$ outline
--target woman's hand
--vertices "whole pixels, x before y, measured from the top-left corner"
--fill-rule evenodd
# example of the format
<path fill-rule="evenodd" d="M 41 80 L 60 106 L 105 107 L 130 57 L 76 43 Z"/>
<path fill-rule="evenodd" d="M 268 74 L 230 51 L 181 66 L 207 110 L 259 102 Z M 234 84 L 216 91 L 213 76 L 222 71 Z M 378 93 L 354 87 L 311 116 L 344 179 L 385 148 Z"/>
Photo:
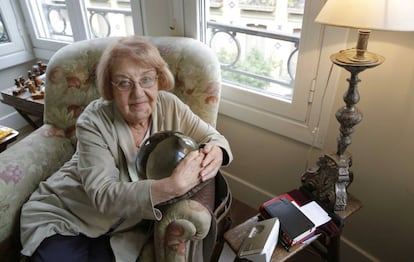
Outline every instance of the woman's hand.
<path fill-rule="evenodd" d="M 223 158 L 223 153 L 220 147 L 216 145 L 206 144 L 202 149 L 201 147 L 200 152 L 204 154 L 204 158 L 201 164 L 202 169 L 200 173 L 199 174 L 202 182 L 212 178 L 215 177 L 218 171 L 222 164 Z"/>
<path fill-rule="evenodd" d="M 199 151 L 198 149 L 187 154 L 184 159 L 181 160 L 173 171 L 170 177 L 174 180 L 174 184 L 177 185 L 177 189 L 181 189 L 182 193 L 183 194 L 190 190 L 201 182 L 199 175 L 203 167 L 202 166 L 203 159 L 205 158 L 205 154 Z"/>
<path fill-rule="evenodd" d="M 207 144 L 199 150 L 193 151 L 186 155 L 185 159 L 182 159 L 169 177 L 159 180 L 153 181 L 151 189 L 152 199 L 154 205 L 182 195 L 202 182 L 215 177 L 222 164 L 223 158 L 223 154 L 220 146 Z"/>
<path fill-rule="evenodd" d="M 202 164 L 205 158 L 205 154 L 200 150 L 196 150 L 187 154 L 184 159 L 181 160 L 172 173 L 169 177 L 162 179 L 153 181 L 151 186 L 151 190 L 152 200 L 154 205 L 171 199 L 180 196 L 184 194 L 197 185 L 202 182 L 200 177 L 200 173 L 203 169 Z"/>

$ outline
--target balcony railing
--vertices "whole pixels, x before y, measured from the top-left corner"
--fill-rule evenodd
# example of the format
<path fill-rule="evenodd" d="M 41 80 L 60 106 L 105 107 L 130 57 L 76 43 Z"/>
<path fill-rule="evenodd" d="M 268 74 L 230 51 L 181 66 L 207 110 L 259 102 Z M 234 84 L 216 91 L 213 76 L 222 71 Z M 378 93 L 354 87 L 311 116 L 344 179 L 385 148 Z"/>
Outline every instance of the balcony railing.
<path fill-rule="evenodd" d="M 114 29 L 108 16 L 111 14 L 116 15 L 122 15 L 125 17 L 132 17 L 131 10 L 122 8 L 111 8 L 111 9 L 99 7 L 87 7 L 89 22 L 90 30 L 94 37 L 105 37 L 110 36 Z M 57 36 L 72 37 L 72 36 L 68 29 L 68 25 L 70 25 L 69 20 L 67 16 L 67 9 L 65 4 L 58 3 L 52 4 L 43 4 L 42 8 L 46 17 L 47 27 L 51 36 Z"/>
<path fill-rule="evenodd" d="M 221 62 L 221 66 L 222 70 L 237 73 L 257 80 L 264 81 L 287 87 L 291 87 L 295 77 L 294 68 L 295 66 L 294 55 L 298 52 L 300 37 L 299 35 L 292 35 L 278 32 L 274 32 L 257 27 L 253 28 L 237 26 L 210 21 L 208 21 L 207 26 L 211 31 L 209 42 L 211 47 L 214 49 L 212 45 L 215 37 L 220 33 L 227 34 L 234 42 L 237 50 L 237 54 L 234 57 L 233 61 L 227 62 Z M 268 39 L 281 41 L 289 43 L 293 46 L 289 54 L 287 59 L 282 60 L 282 62 L 287 63 L 283 66 L 287 69 L 288 79 L 281 77 L 272 77 L 250 72 L 242 69 L 237 65 L 243 54 L 246 54 L 247 50 L 243 50 L 239 38 L 243 36 L 256 37 L 262 37 L 263 39 L 259 40 L 259 46 Z"/>
<path fill-rule="evenodd" d="M 55 1 L 57 3 L 51 4 L 42 4 L 42 8 L 46 18 L 47 26 L 50 35 L 55 36 L 61 36 L 72 37 L 71 32 L 68 32 L 68 25 L 70 25 L 69 21 L 68 21 L 66 5 Z"/>
<path fill-rule="evenodd" d="M 97 38 L 100 37 L 105 37 L 110 36 L 112 31 L 112 27 L 108 17 L 109 14 L 115 14 L 122 15 L 125 17 L 132 17 L 131 12 L 131 10 L 118 8 L 111 8 L 110 10 L 105 8 L 92 7 L 88 7 L 87 10 L 89 13 L 89 21 L 93 35 Z M 96 23 L 94 23 L 94 19 L 98 20 L 100 20 L 96 22 L 99 23 L 99 28 L 95 28 Z M 107 32 L 103 34 L 100 33 L 103 32 Z M 98 22 L 101 21 L 103 22 Z"/>

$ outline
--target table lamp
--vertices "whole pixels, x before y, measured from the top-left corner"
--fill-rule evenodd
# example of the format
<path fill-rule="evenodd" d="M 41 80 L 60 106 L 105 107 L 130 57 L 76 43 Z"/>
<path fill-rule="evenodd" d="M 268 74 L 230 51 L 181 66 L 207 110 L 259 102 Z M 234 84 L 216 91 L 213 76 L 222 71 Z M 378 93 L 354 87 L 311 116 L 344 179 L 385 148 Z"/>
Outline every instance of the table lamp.
<path fill-rule="evenodd" d="M 353 127 L 362 120 L 362 114 L 355 106 L 359 101 L 358 83 L 360 82 L 358 74 L 366 69 L 380 65 L 384 60 L 383 56 L 367 51 L 368 41 L 371 30 L 408 31 L 414 31 L 414 0 L 328 0 L 314 21 L 322 24 L 341 27 L 358 28 L 358 40 L 355 48 L 347 49 L 331 55 L 330 59 L 336 65 L 342 67 L 352 75 L 347 79 L 349 86 L 343 97 L 345 105 L 336 112 L 336 117 L 340 125 L 340 133 L 337 139 L 337 149 L 335 153 L 327 153 L 318 160 L 317 167 L 307 170 L 302 177 L 302 188 L 308 191 L 328 209 L 336 211 L 346 210 L 348 199 L 347 189 L 353 179 L 353 174 L 350 168 L 352 161 L 351 155 L 346 149 L 351 143 L 351 135 L 354 131 Z"/>

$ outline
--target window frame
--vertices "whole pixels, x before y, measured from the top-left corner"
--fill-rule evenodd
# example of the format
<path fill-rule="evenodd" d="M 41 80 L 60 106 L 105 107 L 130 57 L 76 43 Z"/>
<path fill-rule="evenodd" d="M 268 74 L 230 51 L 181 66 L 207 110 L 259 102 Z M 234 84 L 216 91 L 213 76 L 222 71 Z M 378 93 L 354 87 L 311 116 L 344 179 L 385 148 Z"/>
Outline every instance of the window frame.
<path fill-rule="evenodd" d="M 306 0 L 305 5 L 305 14 L 303 24 L 300 48 L 299 52 L 294 95 L 291 103 L 257 92 L 230 85 L 224 82 L 222 84 L 222 93 L 220 107 L 221 114 L 285 137 L 319 148 L 323 148 L 329 123 L 331 111 L 336 92 L 337 82 L 339 78 L 339 71 L 333 65 L 329 58 L 331 54 L 345 48 L 346 39 L 348 30 L 339 28 L 328 28 L 315 23 L 314 19 L 326 0 Z M 197 24 L 195 20 L 185 19 L 185 29 L 192 25 Z M 199 6 L 205 6 L 207 0 L 199 0 Z M 183 0 L 185 5 L 189 4 L 192 0 Z M 202 26 L 206 27 L 206 20 Z M 194 12 L 199 14 L 200 10 Z"/>
<path fill-rule="evenodd" d="M 32 42 L 34 54 L 38 58 L 47 60 L 59 49 L 71 43 L 68 42 L 51 39 L 38 38 L 36 31 L 31 22 L 34 20 L 34 16 L 30 8 L 29 0 L 19 0 L 23 12 L 29 23 L 28 29 Z M 91 37 L 88 27 L 88 23 L 85 12 L 85 2 L 82 0 L 69 0 L 66 4 L 73 33 L 74 41 L 79 41 L 92 38 Z M 141 10 L 146 7 L 144 1 L 140 0 L 130 0 L 133 20 L 134 34 L 145 35 L 145 29 L 144 16 Z"/>
<path fill-rule="evenodd" d="M 16 18 L 19 16 L 18 9 L 14 6 L 15 2 L 10 0 L 2 1 L 2 5 L 0 5 L 0 11 L 2 16 L 3 24 L 9 36 L 10 42 L 6 43 L 0 44 L 1 49 L 0 54 L 0 70 L 7 68 L 30 61 L 34 59 L 34 56 L 31 50 L 28 39 L 22 28 L 24 27 L 19 19 Z"/>

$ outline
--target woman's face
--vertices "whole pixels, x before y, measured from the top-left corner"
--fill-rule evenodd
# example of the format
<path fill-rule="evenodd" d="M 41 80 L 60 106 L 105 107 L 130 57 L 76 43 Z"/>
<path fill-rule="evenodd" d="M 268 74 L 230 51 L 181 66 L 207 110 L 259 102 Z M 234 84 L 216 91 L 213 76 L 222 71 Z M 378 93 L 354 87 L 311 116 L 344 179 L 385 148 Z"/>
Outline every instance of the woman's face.
<path fill-rule="evenodd" d="M 156 103 L 158 92 L 157 71 L 153 68 L 142 68 L 137 65 L 136 61 L 126 58 L 124 59 L 116 59 L 112 66 L 112 75 L 111 75 L 113 90 L 115 104 L 128 124 L 134 125 L 147 121 L 152 113 Z"/>

